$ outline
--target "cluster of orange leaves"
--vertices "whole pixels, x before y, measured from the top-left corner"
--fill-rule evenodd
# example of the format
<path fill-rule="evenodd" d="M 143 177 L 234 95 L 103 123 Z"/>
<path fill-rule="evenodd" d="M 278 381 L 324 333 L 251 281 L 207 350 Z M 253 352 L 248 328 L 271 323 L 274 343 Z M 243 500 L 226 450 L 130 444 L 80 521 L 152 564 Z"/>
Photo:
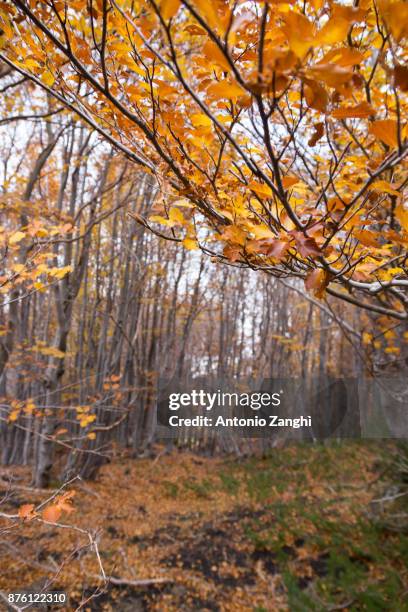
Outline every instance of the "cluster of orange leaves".
<path fill-rule="evenodd" d="M 25 504 L 20 507 L 18 513 L 21 519 L 29 521 L 35 518 L 40 518 L 44 521 L 54 523 L 58 522 L 64 512 L 68 514 L 72 513 L 74 509 L 72 505 L 72 500 L 75 494 L 75 491 L 67 491 L 56 497 L 51 503 L 47 504 L 43 510 L 39 511 L 36 508 L 34 504 Z"/>
<path fill-rule="evenodd" d="M 408 213 L 404 197 L 408 129 L 406 123 L 408 80 L 406 41 L 408 34 L 407 4 L 399 0 L 363 0 L 357 5 L 321 0 L 298 2 L 167 0 L 95 2 L 91 7 L 83 0 L 42 5 L 16 1 L 0 4 L 2 58 L 64 102 L 81 117 L 131 159 L 156 176 L 162 194 L 148 223 L 164 226 L 169 238 L 182 241 L 187 249 L 201 248 L 218 259 L 305 278 L 307 288 L 320 297 L 332 281 L 351 289 L 361 283 L 397 283 L 406 278 L 406 269 L 394 262 L 401 259 L 408 243 Z M 399 311 L 402 306 L 395 294 L 390 296 L 389 306 Z"/>

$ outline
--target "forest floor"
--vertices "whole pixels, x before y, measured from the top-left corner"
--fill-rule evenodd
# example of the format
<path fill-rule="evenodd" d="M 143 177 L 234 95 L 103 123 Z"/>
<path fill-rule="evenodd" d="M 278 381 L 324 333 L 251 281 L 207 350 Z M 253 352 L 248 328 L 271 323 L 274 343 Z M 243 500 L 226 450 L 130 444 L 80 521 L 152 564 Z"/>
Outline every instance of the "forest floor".
<path fill-rule="evenodd" d="M 104 587 L 98 577 L 100 570 L 95 555 L 83 546 L 88 538 L 77 531 L 29 521 L 6 536 L 14 548 L 3 546 L 0 555 L 0 589 L 4 593 L 23 588 L 33 591 L 44 585 L 45 567 L 56 575 L 51 590 L 64 589 L 71 600 L 65 610 L 75 610 L 79 603 L 102 586 L 99 596 L 91 599 L 83 609 L 134 612 L 146 610 L 173 611 L 261 611 L 392 610 L 400 612 L 408 609 L 405 603 L 408 581 L 408 540 L 373 521 L 370 513 L 371 501 L 381 483 L 382 464 L 378 453 L 387 453 L 387 446 L 376 444 L 341 443 L 328 446 L 294 446 L 273 450 L 268 457 L 241 460 L 213 459 L 177 452 L 152 459 L 134 460 L 123 458 L 103 467 L 94 482 L 75 482 L 74 511 L 59 521 L 97 531 L 100 556 L 106 574 L 124 582 Z M 17 475 L 20 489 L 1 506 L 4 512 L 16 511 L 22 504 L 39 502 L 47 495 L 24 489 L 25 470 L 8 468 L 2 471 L 3 484 L 6 473 Z M 155 580 L 150 584 L 138 586 L 131 583 L 140 580 Z"/>

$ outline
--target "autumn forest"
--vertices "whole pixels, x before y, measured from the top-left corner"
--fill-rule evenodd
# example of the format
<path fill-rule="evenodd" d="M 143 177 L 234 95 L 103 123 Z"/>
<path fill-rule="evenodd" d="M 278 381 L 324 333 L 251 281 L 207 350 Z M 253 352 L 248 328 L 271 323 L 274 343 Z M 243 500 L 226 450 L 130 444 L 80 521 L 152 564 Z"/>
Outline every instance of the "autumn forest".
<path fill-rule="evenodd" d="M 400 611 L 408 609 L 408 411 L 406 378 L 408 369 L 408 173 L 408 4 L 402 0 L 43 0 L 0 0 L 0 610 L 174 611 L 255 612 L 295 611 Z M 282 427 L 256 430 L 197 426 L 169 427 L 169 397 L 181 399 L 174 411 L 189 418 L 200 413 L 181 397 L 199 387 L 220 391 L 263 392 L 267 381 L 275 381 Z M 308 415 L 311 425 L 291 426 L 299 415 Z M 239 416 L 255 415 L 249 406 Z"/>

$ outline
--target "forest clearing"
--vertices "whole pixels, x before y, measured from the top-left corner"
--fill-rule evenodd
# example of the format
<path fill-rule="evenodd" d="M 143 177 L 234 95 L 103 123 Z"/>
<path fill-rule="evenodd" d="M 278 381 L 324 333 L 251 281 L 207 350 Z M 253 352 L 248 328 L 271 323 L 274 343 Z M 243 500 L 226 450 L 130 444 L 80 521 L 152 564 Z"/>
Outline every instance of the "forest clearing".
<path fill-rule="evenodd" d="M 94 483 L 72 483 L 74 511 L 62 521 L 91 531 L 97 539 L 104 570 L 113 580 L 108 587 L 99 576 L 100 568 L 92 550 L 86 549 L 88 539 L 74 530 L 59 530 L 51 525 L 29 524 L 13 533 L 14 542 L 23 541 L 20 550 L 23 560 L 4 547 L 0 588 L 3 592 L 24 585 L 29 590 L 55 575 L 51 590 L 65 590 L 69 596 L 69 611 L 88 599 L 85 610 L 257 611 L 290 610 L 405 610 L 408 550 L 406 539 L 385 525 L 384 514 L 371 502 L 377 497 L 384 497 L 384 465 L 396 450 L 391 443 L 380 451 L 378 443 L 365 444 L 341 442 L 322 447 L 296 446 L 275 450 L 267 457 L 246 459 L 212 459 L 187 453 L 157 454 L 155 459 L 131 460 L 121 457 L 103 469 Z M 16 508 L 28 500 L 36 504 L 46 497 L 46 492 L 33 493 L 18 487 L 5 505 Z M 16 483 L 21 486 L 25 481 L 22 469 Z M 7 477 L 3 471 L 2 488 Z"/>

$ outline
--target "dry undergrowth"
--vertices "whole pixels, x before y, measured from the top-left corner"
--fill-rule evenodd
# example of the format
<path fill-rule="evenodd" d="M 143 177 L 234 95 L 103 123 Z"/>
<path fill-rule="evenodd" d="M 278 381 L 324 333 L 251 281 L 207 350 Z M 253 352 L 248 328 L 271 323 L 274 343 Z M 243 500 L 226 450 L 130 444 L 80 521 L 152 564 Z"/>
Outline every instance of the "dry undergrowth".
<path fill-rule="evenodd" d="M 370 609 L 359 606 L 359 598 L 368 584 L 389 580 L 388 569 L 372 556 L 383 535 L 364 552 L 364 529 L 361 525 L 372 497 L 371 484 L 377 477 L 374 448 L 345 445 L 337 447 L 292 447 L 275 451 L 271 457 L 240 462 L 175 453 L 153 459 L 133 460 L 124 458 L 104 467 L 94 482 L 75 482 L 74 512 L 63 516 L 59 521 L 89 531 L 99 546 L 100 564 L 84 533 L 39 522 L 17 520 L 6 534 L 2 546 L 0 587 L 4 593 L 17 588 L 35 590 L 43 586 L 45 578 L 55 576 L 52 588 L 66 590 L 70 598 L 69 610 L 74 610 L 87 599 L 84 610 L 220 610 L 224 611 L 306 609 L 327 609 L 340 605 L 347 609 Z M 14 473 L 13 492 L 3 505 L 4 512 L 16 511 L 27 502 L 37 504 L 48 495 L 25 488 L 27 472 L 21 468 L 3 470 L 1 481 L 6 488 L 7 476 Z M 342 581 L 347 579 L 347 572 L 362 577 L 349 593 Z M 405 573 L 403 560 L 397 555 L 393 561 L 396 573 Z M 101 577 L 101 568 L 112 581 L 107 587 Z M 386 598 L 388 590 L 383 588 L 379 596 Z"/>

